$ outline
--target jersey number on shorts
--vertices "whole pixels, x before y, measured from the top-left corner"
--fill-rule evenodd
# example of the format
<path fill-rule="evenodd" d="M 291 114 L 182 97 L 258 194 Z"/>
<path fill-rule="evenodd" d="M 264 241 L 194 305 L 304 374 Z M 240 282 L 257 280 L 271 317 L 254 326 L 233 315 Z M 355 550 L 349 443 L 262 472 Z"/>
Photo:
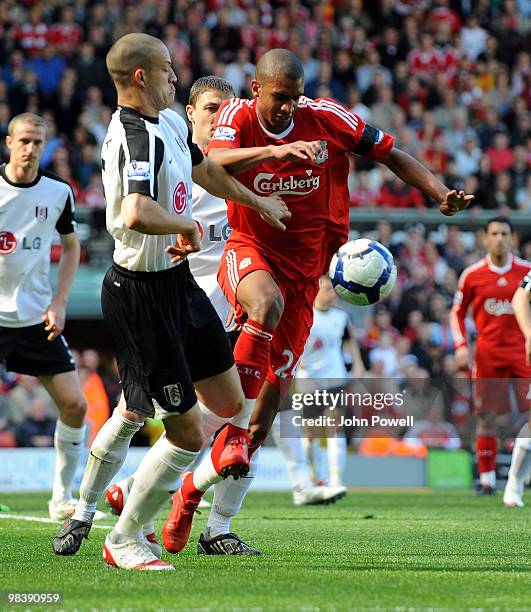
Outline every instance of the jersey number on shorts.
<path fill-rule="evenodd" d="M 285 349 L 282 353 L 286 358 L 286 363 L 275 370 L 275 375 L 282 379 L 285 379 L 293 376 L 300 363 L 302 356 L 298 359 L 292 369 L 291 367 L 294 360 L 294 356 L 291 350 Z"/>

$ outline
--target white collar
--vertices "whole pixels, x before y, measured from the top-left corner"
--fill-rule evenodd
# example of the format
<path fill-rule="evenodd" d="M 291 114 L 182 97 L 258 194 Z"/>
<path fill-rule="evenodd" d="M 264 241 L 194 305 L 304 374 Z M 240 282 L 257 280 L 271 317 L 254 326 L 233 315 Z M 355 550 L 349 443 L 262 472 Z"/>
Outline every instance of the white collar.
<path fill-rule="evenodd" d="M 486 257 L 487 264 L 490 270 L 498 274 L 502 275 L 508 272 L 512 267 L 514 257 L 513 257 L 512 253 L 509 253 L 508 262 L 504 266 L 500 267 L 493 264 L 488 254 Z"/>
<path fill-rule="evenodd" d="M 292 131 L 294 127 L 294 124 L 293 117 L 289 125 L 282 133 L 276 134 L 269 131 L 268 131 L 262 123 L 257 112 L 257 116 L 260 126 L 265 133 L 272 138 L 277 139 L 279 140 L 284 138 Z"/>

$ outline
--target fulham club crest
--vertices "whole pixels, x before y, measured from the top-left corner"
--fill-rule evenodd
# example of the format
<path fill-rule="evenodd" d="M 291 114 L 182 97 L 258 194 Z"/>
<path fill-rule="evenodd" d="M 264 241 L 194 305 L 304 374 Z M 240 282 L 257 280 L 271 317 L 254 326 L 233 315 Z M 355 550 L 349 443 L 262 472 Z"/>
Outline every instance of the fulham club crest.
<path fill-rule="evenodd" d="M 181 403 L 183 398 L 182 387 L 180 383 L 176 383 L 174 384 L 168 385 L 163 388 L 166 399 L 168 403 L 174 406 L 179 406 Z"/>
<path fill-rule="evenodd" d="M 48 208 L 43 206 L 36 206 L 36 212 L 35 216 L 39 222 L 43 223 L 46 221 L 48 214 Z"/>

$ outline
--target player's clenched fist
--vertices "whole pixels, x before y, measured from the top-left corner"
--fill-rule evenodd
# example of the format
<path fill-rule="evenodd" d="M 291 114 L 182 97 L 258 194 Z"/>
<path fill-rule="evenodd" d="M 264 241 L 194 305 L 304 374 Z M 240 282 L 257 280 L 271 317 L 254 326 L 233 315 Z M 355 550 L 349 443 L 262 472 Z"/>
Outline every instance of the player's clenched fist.
<path fill-rule="evenodd" d="M 474 198 L 474 195 L 467 195 L 462 191 L 451 190 L 447 193 L 445 198 L 440 205 L 440 212 L 447 216 L 452 216 L 460 211 L 465 209 Z"/>
<path fill-rule="evenodd" d="M 177 237 L 175 244 L 172 246 L 167 246 L 164 250 L 171 256 L 170 263 L 176 263 L 183 260 L 190 254 L 200 250 L 200 235 L 197 223 L 192 219 L 183 219 L 183 227 Z"/>
<path fill-rule="evenodd" d="M 278 229 L 283 231 L 287 228 L 281 220 L 284 219 L 286 220 L 291 218 L 291 213 L 282 199 L 277 195 L 274 196 L 258 197 L 259 211 L 260 216 L 269 224 Z"/>
<path fill-rule="evenodd" d="M 469 349 L 465 346 L 458 348 L 455 352 L 455 359 L 457 370 L 463 371 L 467 371 L 469 367 L 470 363 L 470 356 Z"/>
<path fill-rule="evenodd" d="M 317 156 L 321 150 L 322 146 L 320 140 L 310 142 L 306 141 L 297 141 L 295 142 L 277 146 L 271 146 L 272 157 L 278 160 L 293 161 L 308 160 L 312 162 L 316 161 Z"/>

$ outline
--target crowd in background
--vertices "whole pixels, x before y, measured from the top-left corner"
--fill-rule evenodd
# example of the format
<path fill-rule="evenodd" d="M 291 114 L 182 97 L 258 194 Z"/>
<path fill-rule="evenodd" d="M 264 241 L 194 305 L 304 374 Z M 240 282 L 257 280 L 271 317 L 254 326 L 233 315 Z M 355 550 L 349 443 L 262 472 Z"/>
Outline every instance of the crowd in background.
<path fill-rule="evenodd" d="M 0 5 L 0 137 L 4 138 L 10 117 L 25 110 L 41 113 L 48 122 L 48 140 L 41 164 L 72 184 L 79 207 L 92 211 L 83 252 L 84 260 L 91 258 L 90 245 L 105 240 L 104 198 L 101 180 L 99 151 L 115 102 L 115 93 L 105 67 L 105 56 L 112 42 L 128 32 L 143 31 L 163 39 L 169 49 L 178 81 L 174 108 L 183 115 L 193 80 L 207 74 L 225 76 L 240 96 L 249 96 L 254 67 L 262 53 L 272 47 L 285 47 L 297 53 L 304 65 L 308 97 L 332 97 L 374 125 L 395 135 L 398 146 L 416 156 L 448 185 L 476 195 L 473 206 L 507 214 L 513 211 L 531 212 L 531 0 L 269 0 L 168 0 L 159 2 L 116 0 L 36 3 L 1 0 Z M 470 415 L 469 387 L 458 382 L 447 315 L 460 272 L 484 254 L 480 232 L 463 232 L 456 226 L 444 226 L 429 235 L 420 223 L 395 231 L 383 220 L 370 235 L 389 247 L 397 260 L 399 279 L 390 299 L 373 309 L 350 309 L 367 375 L 402 380 L 425 380 L 436 375 L 450 382 L 439 415 L 441 421 L 451 421 L 465 439 Z M 353 157 L 350 185 L 352 207 L 416 208 L 430 206 L 424 197 L 379 166 Z M 44 397 L 26 377 L 10 381 L 6 375 L 0 406 L 13 405 L 10 418 L 13 444 L 26 445 L 32 427 L 20 429 L 24 419 L 42 422 L 51 417 Z M 117 389 L 112 371 L 102 378 L 86 350 L 78 363 L 86 393 L 93 393 L 97 407 L 94 427 L 115 402 Z M 521 256 L 531 260 L 531 236 L 519 235 L 515 247 Z M 39 428 L 39 445 L 53 436 L 53 423 Z M 105 247 L 103 258 L 109 260 L 112 247 Z"/>

